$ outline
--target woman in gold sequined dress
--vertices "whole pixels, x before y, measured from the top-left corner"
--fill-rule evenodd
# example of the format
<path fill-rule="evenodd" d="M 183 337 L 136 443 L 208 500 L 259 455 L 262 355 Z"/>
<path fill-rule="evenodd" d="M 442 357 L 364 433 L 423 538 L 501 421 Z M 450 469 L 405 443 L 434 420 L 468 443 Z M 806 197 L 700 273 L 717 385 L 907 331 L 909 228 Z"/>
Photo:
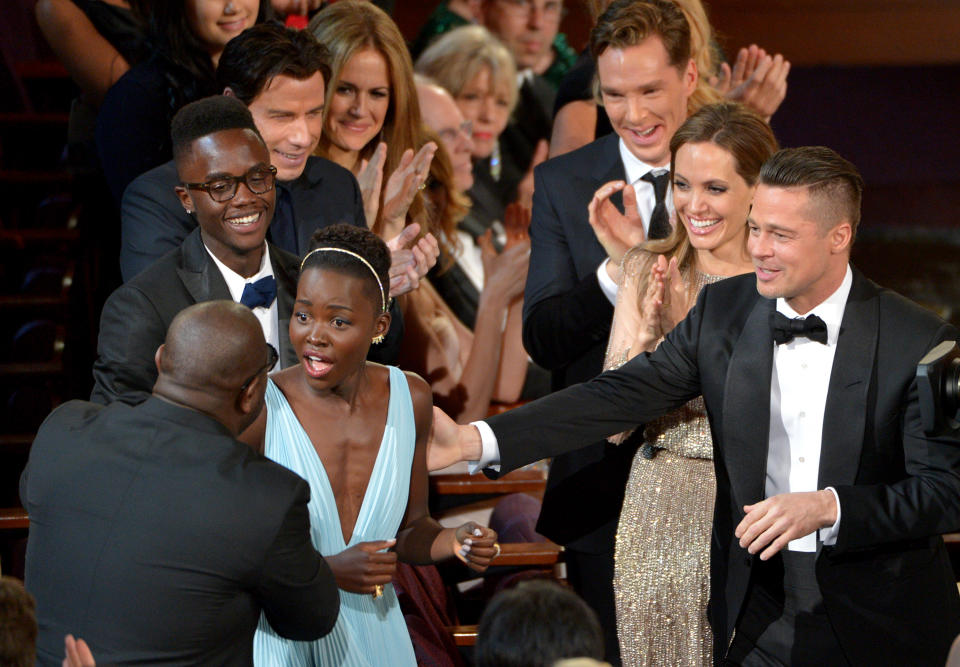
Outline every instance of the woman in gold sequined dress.
<path fill-rule="evenodd" d="M 671 237 L 629 248 L 628 241 L 640 222 L 636 215 L 622 215 L 608 199 L 613 192 L 624 190 L 624 210 L 635 212 L 633 191 L 620 180 L 600 187 L 589 207 L 591 225 L 611 258 L 612 273 L 620 286 L 604 369 L 619 366 L 637 354 L 654 350 L 664 336 L 684 317 L 704 284 L 753 270 L 746 248 L 747 218 L 761 164 L 778 148 L 768 124 L 748 109 L 729 102 L 703 107 L 680 127 L 671 141 L 671 172 L 676 219 Z M 644 444 L 633 459 L 616 540 L 614 590 L 623 665 L 711 665 L 712 637 L 706 614 L 709 595 L 709 551 L 715 488 L 712 442 L 702 399 L 698 398 L 644 428 Z"/>

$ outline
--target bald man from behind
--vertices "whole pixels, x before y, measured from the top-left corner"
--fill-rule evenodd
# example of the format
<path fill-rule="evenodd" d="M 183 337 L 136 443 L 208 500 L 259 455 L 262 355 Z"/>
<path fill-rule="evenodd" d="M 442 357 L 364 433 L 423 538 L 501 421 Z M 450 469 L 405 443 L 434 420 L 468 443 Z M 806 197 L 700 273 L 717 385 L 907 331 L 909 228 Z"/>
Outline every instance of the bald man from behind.
<path fill-rule="evenodd" d="M 189 307 L 175 317 L 155 358 L 159 375 L 150 398 L 135 407 L 117 401 L 108 406 L 73 400 L 55 409 L 40 428 L 20 483 L 20 494 L 31 521 L 25 584 L 37 601 L 39 629 L 37 665 L 60 665 L 64 655 L 64 635 L 83 636 L 99 663 L 189 665 L 252 665 L 252 638 L 261 612 L 281 635 L 298 640 L 317 639 L 334 627 L 339 611 L 339 595 L 330 568 L 309 541 L 309 487 L 300 477 L 254 452 L 234 438 L 256 418 L 263 406 L 267 370 L 276 362 L 276 352 L 265 341 L 259 322 L 247 307 L 228 301 L 209 301 Z"/>

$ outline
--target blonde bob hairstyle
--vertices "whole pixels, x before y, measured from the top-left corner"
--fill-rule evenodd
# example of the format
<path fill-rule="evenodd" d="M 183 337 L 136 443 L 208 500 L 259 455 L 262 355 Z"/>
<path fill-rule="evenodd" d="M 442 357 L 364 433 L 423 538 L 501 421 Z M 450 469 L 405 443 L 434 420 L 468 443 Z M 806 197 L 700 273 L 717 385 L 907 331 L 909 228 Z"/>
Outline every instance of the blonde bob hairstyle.
<path fill-rule="evenodd" d="M 382 55 L 387 65 L 390 81 L 389 105 L 380 133 L 360 150 L 359 160 L 370 159 L 380 141 L 386 142 L 388 147 L 383 172 L 385 181 L 396 169 L 404 152 L 408 149 L 418 150 L 421 146 L 421 114 L 413 78 L 412 62 L 403 37 L 393 20 L 382 10 L 371 3 L 360 0 L 341 0 L 317 13 L 306 28 L 330 51 L 331 80 L 326 90 L 325 110 L 329 110 L 338 87 L 342 70 L 354 54 L 365 49 L 373 49 Z M 408 211 L 408 220 L 421 221 L 424 214 L 423 196 L 418 192 Z M 317 149 L 317 155 L 327 156 L 331 143 L 326 128 Z M 379 234 L 381 219 L 366 222 L 369 227 Z M 380 212 L 383 211 L 382 190 Z"/>
<path fill-rule="evenodd" d="M 465 86 L 485 67 L 489 67 L 494 88 L 503 86 L 508 92 L 510 112 L 515 108 L 518 94 L 516 67 L 509 51 L 490 31 L 478 24 L 456 28 L 442 35 L 427 48 L 417 60 L 415 68 L 418 73 L 428 77 L 447 90 L 454 98 L 458 97 Z"/>

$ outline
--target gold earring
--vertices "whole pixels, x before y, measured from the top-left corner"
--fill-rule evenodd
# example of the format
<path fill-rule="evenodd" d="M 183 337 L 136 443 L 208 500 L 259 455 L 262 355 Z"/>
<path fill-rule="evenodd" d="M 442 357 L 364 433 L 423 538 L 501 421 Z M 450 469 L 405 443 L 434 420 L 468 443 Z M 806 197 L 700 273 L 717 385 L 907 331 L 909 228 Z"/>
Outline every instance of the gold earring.
<path fill-rule="evenodd" d="M 380 334 L 378 335 L 373 337 L 372 339 L 372 343 L 375 344 L 379 344 L 383 342 L 385 338 L 384 334 Z"/>

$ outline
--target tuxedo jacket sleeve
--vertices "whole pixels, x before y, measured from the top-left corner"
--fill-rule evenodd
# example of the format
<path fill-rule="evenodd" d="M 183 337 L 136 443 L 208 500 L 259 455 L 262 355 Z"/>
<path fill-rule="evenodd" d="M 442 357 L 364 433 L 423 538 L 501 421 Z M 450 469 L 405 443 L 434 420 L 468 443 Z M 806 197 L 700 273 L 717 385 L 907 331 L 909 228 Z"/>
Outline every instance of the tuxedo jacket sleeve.
<path fill-rule="evenodd" d="M 579 177 L 563 155 L 536 168 L 533 210 L 531 226 L 531 256 L 524 301 L 523 343 L 535 362 L 553 371 L 579 359 L 590 349 L 599 346 L 604 347 L 609 335 L 613 306 L 600 289 L 595 270 L 606 257 L 588 224 L 586 207 L 595 190 L 603 181 Z M 599 359 L 591 361 L 592 373 L 575 373 L 574 380 L 582 380 L 599 371 L 602 360 L 602 350 Z"/>
<path fill-rule="evenodd" d="M 121 241 L 120 264 L 123 281 L 127 282 L 164 255 L 178 247 L 197 225 L 196 221 L 185 212 L 174 189 L 178 182 L 175 164 L 172 160 L 141 175 L 131 182 L 124 192 L 121 207 Z"/>
<path fill-rule="evenodd" d="M 266 557 L 260 580 L 255 593 L 271 626 L 283 637 L 303 641 L 316 639 L 332 630 L 338 617 L 340 600 L 333 574 L 325 560 L 318 557 L 310 539 L 310 520 L 307 506 L 309 499 L 309 487 L 301 480 L 294 503 L 289 510 Z"/>

